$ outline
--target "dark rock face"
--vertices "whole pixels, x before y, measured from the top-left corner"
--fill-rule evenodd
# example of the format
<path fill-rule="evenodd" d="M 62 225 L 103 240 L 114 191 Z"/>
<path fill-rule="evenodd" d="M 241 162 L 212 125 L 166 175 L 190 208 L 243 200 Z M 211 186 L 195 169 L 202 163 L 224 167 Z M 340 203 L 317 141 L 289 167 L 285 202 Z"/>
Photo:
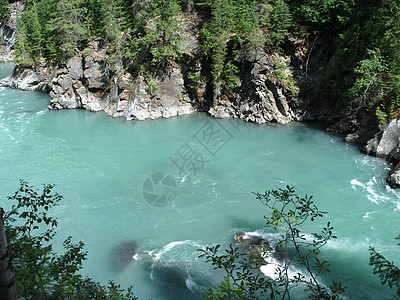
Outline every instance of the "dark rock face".
<path fill-rule="evenodd" d="M 24 6 L 22 1 L 12 1 L 14 2 L 9 4 L 10 16 L 9 20 L 5 23 L 2 22 L 0 29 L 0 35 L 2 43 L 0 45 L 0 61 L 5 62 L 10 62 L 14 60 L 14 47 L 16 40 L 16 24 L 17 16 L 23 12 Z"/>
<path fill-rule="evenodd" d="M 378 157 L 385 159 L 389 162 L 396 166 L 388 175 L 386 181 L 390 187 L 395 188 L 400 188 L 400 143 L 400 119 L 394 119 L 389 124 L 385 126 L 381 126 L 380 131 L 375 134 L 367 143 L 363 150 L 366 154 Z"/>
<path fill-rule="evenodd" d="M 83 67 L 82 65 L 83 61 L 81 57 L 81 56 L 78 55 L 73 57 L 67 61 L 66 66 L 68 70 L 68 72 L 72 80 L 79 80 L 83 78 Z"/>
<path fill-rule="evenodd" d="M 3 43 L 1 44 L 0 45 L 0 61 L 6 62 L 13 61 L 13 55 L 14 51 L 13 49 L 15 42 L 15 29 L 10 27 L 7 25 L 3 25 L 1 26 L 0 27 L 0 35 L 2 38 Z"/>
<path fill-rule="evenodd" d="M 400 188 L 400 164 L 397 164 L 397 165 L 393 170 L 389 172 L 388 176 L 386 179 L 387 184 L 392 188 Z"/>
<path fill-rule="evenodd" d="M 262 238 L 261 236 L 254 235 L 250 235 L 243 233 L 238 233 L 234 235 L 235 245 L 242 251 L 247 254 L 248 254 L 247 258 L 252 269 L 253 268 L 259 268 L 263 265 L 265 265 L 265 261 L 264 259 L 266 255 L 272 255 L 274 251 L 267 240 Z"/>
<path fill-rule="evenodd" d="M 89 89 L 104 89 L 109 79 L 109 75 L 107 69 L 107 64 L 106 60 L 107 56 L 107 50 L 105 46 L 106 45 L 102 45 L 101 41 L 95 41 L 87 48 L 86 48 L 82 54 L 82 63 L 80 64 L 78 61 L 70 63 L 69 65 L 77 64 L 79 66 L 70 68 L 78 74 L 80 71 L 79 65 L 83 65 L 83 77 L 86 82 L 85 86 Z"/>
<path fill-rule="evenodd" d="M 348 134 L 345 138 L 345 142 L 349 143 L 358 144 L 363 144 L 363 145 L 367 144 L 368 141 L 374 137 L 376 130 L 371 128 L 363 128 L 358 130 L 357 130 L 353 133 Z"/>
<path fill-rule="evenodd" d="M 279 246 L 279 241 L 274 238 L 273 237 L 269 240 L 262 236 L 252 233 L 236 233 L 233 238 L 236 246 L 244 253 L 248 254 L 247 258 L 252 268 L 259 268 L 265 266 L 269 264 L 268 259 L 276 260 L 282 262 L 287 259 L 288 253 L 281 251 Z"/>

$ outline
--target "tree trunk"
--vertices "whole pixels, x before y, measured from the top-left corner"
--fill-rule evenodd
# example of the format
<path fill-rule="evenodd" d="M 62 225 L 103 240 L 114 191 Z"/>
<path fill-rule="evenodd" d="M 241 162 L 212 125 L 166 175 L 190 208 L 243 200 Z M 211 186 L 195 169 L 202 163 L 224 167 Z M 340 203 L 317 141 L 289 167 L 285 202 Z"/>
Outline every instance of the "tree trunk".
<path fill-rule="evenodd" d="M 4 211 L 0 206 L 0 300 L 13 300 L 17 299 L 15 279 L 14 273 L 11 267 L 11 260 L 9 254 L 5 232 L 5 227 L 3 217 Z"/>

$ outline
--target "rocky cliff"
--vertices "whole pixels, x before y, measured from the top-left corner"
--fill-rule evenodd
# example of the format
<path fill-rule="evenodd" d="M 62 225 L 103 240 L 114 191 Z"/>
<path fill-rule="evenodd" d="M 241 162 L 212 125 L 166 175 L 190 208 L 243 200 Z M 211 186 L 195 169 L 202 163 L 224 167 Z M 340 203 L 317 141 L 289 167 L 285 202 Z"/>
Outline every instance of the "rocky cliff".
<path fill-rule="evenodd" d="M 113 117 L 123 117 L 127 120 L 141 120 L 189 114 L 195 111 L 208 111 L 211 116 L 218 118 L 237 118 L 260 124 L 271 122 L 283 124 L 293 121 L 323 119 L 328 110 L 322 113 L 313 103 L 314 96 L 300 91 L 305 84 L 310 91 L 318 81 L 316 74 L 322 70 L 313 67 L 317 62 L 309 62 L 308 41 L 291 39 L 292 52 L 284 55 L 260 53 L 258 61 L 240 61 L 236 62 L 241 66 L 238 87 L 224 92 L 216 98 L 212 94 L 212 89 L 207 83 L 194 87 L 190 82 L 188 70 L 196 69 L 201 72 L 210 67 L 202 64 L 195 56 L 198 40 L 194 30 L 185 30 L 184 57 L 167 69 L 161 71 L 153 78 L 147 78 L 129 71 L 129 66 L 122 59 L 115 62 L 110 62 L 111 53 L 106 43 L 101 40 L 95 40 L 84 50 L 67 61 L 64 66 L 55 66 L 17 67 L 11 76 L 1 81 L 1 85 L 26 90 L 37 90 L 49 93 L 52 98 L 49 109 L 80 108 L 92 111 L 103 111 Z M 305 67 L 306 61 L 309 67 L 308 74 Z"/>
<path fill-rule="evenodd" d="M 10 12 L 10 16 L 9 20 L 5 22 L 1 22 L 0 27 L 0 35 L 1 39 L 0 48 L 0 62 L 12 62 L 14 58 L 13 54 L 14 52 L 14 46 L 16 38 L 16 20 L 18 15 L 22 12 L 23 8 L 23 4 L 20 2 L 14 2 L 9 5 Z"/>
<path fill-rule="evenodd" d="M 400 187 L 400 152 L 399 148 L 400 128 L 400 121 L 395 120 L 387 126 L 379 128 L 374 113 L 367 109 L 347 108 L 320 93 L 321 84 L 329 73 L 332 62 L 329 43 L 318 38 L 301 39 L 291 36 L 288 40 L 283 54 L 261 52 L 256 61 L 244 61 L 238 58 L 237 63 L 240 67 L 238 87 L 223 92 L 217 97 L 213 96 L 212 88 L 209 84 L 202 82 L 196 86 L 192 85 L 188 70 L 196 70 L 199 75 L 211 69 L 195 55 L 198 44 L 198 30 L 193 22 L 183 22 L 185 26 L 184 53 L 183 58 L 173 63 L 168 69 L 158 71 L 154 78 L 146 78 L 131 71 L 128 62 L 120 58 L 111 60 L 112 52 L 103 40 L 95 40 L 85 49 L 70 59 L 62 66 L 41 65 L 33 67 L 17 66 L 12 74 L 0 82 L 1 85 L 25 90 L 44 91 L 52 97 L 48 109 L 58 109 L 79 108 L 95 112 L 102 111 L 113 117 L 122 117 L 128 120 L 139 120 L 163 118 L 189 114 L 196 111 L 206 111 L 212 116 L 218 118 L 236 118 L 259 124 L 273 122 L 284 124 L 294 121 L 304 121 L 317 120 L 326 122 L 329 131 L 346 133 L 346 142 L 367 144 L 365 152 L 385 159 L 397 166 L 389 175 L 387 182 L 393 187 Z M 3 36 L 3 60 L 12 58 L 12 49 L 15 38 L 15 32 L 11 23 L 2 25 L 0 32 Z M 14 14 L 21 8 L 15 7 Z"/>

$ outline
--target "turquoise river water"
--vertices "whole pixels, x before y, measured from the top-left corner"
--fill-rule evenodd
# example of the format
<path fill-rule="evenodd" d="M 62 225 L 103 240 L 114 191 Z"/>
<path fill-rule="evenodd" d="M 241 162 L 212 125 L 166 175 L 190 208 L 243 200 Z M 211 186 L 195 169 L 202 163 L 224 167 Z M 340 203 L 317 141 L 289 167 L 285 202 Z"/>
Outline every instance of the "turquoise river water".
<path fill-rule="evenodd" d="M 110 278 L 124 286 L 133 285 L 135 293 L 141 299 L 196 299 L 205 286 L 214 283 L 217 273 L 199 257 L 197 249 L 216 244 L 229 245 L 235 232 L 245 232 L 269 236 L 271 232 L 265 228 L 263 218 L 269 212 L 255 198 L 252 192 L 292 185 L 299 195 L 312 194 L 318 207 L 328 213 L 323 222 L 307 224 L 303 231 L 311 233 L 330 220 L 338 238 L 328 243 L 320 254 L 331 263 L 331 272 L 321 277 L 322 283 L 334 279 L 341 280 L 348 288 L 345 299 L 391 299 L 395 297 L 394 292 L 381 284 L 368 265 L 369 259 L 368 247 L 372 246 L 395 262 L 400 263 L 400 248 L 394 239 L 400 232 L 400 192 L 392 190 L 385 185 L 385 177 L 390 165 L 379 159 L 365 156 L 354 146 L 342 143 L 343 137 L 326 133 L 320 128 L 305 124 L 290 124 L 285 126 L 257 125 L 227 120 L 214 120 L 203 114 L 141 122 L 113 119 L 102 113 L 92 113 L 81 110 L 48 111 L 49 96 L 45 94 L 0 88 L 0 204 L 6 208 L 11 207 L 5 197 L 13 194 L 19 186 L 19 178 L 39 187 L 43 183 L 55 183 L 57 191 L 64 196 L 62 203 L 51 212 L 59 219 L 56 249 L 69 234 L 77 241 L 82 240 L 89 255 L 82 272 L 105 284 Z M 123 248 L 138 247 L 136 255 L 127 259 Z M 1 64 L 2 78 L 11 72 L 12 65 Z M 164 179 L 161 184 L 156 184 L 159 176 Z"/>

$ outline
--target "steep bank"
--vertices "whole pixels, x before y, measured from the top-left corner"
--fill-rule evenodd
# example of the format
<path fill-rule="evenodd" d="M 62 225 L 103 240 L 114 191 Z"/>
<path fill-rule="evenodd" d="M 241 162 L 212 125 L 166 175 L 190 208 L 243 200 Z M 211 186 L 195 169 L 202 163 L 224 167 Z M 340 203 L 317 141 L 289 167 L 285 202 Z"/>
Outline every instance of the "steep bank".
<path fill-rule="evenodd" d="M 111 117 L 122 117 L 128 120 L 139 120 L 163 118 L 189 114 L 196 111 L 206 111 L 212 116 L 218 118 L 236 118 L 259 124 L 273 122 L 284 124 L 294 121 L 321 121 L 326 123 L 329 131 L 345 133 L 347 142 L 366 144 L 379 144 L 380 137 L 384 135 L 384 127 L 379 128 L 374 112 L 364 108 L 349 107 L 320 91 L 326 87 L 327 78 L 341 75 L 331 73 L 332 66 L 335 62 L 332 40 L 316 35 L 303 38 L 293 35 L 288 35 L 280 53 L 265 50 L 257 52 L 257 59 L 250 60 L 238 54 L 232 60 L 239 70 L 237 85 L 216 95 L 211 83 L 200 78 L 211 72 L 210 62 L 198 56 L 200 24 L 199 20 L 189 18 L 182 21 L 183 55 L 171 63 L 167 68 L 158 70 L 154 77 L 141 75 L 130 67 L 130 62 L 101 39 L 94 40 L 84 49 L 61 65 L 40 64 L 35 66 L 17 66 L 11 76 L 1 81 L 0 85 L 26 90 L 34 90 L 49 93 L 52 98 L 48 109 L 78 108 L 96 112 L 103 111 Z M 4 44 L 4 60 L 11 58 L 15 39 L 15 16 L 23 9 L 15 3 L 10 21 L 1 27 Z M 399 161 L 366 148 L 365 153 L 385 158 L 396 165 Z M 387 181 L 392 186 L 400 185 L 392 180 Z M 337 82 L 333 82 L 329 89 L 336 89 Z"/>
<path fill-rule="evenodd" d="M 273 122 L 284 124 L 294 121 L 321 121 L 326 123 L 328 130 L 347 134 L 345 141 L 352 143 L 378 145 L 386 127 L 378 128 L 375 116 L 372 112 L 362 109 L 343 109 L 340 104 L 325 98 L 318 93 L 328 67 L 330 57 L 325 55 L 329 46 L 322 41 L 316 42 L 291 38 L 286 56 L 266 53 L 257 61 L 243 63 L 240 72 L 240 87 L 213 100 L 209 86 L 192 87 L 187 71 L 196 67 L 200 71 L 208 67 L 193 59 L 197 43 L 196 35 L 189 35 L 190 39 L 187 43 L 185 60 L 181 61 L 171 68 L 152 79 L 131 73 L 121 61 L 110 63 L 108 59 L 110 55 L 107 45 L 101 40 L 95 40 L 84 50 L 67 61 L 64 66 L 51 66 L 42 65 L 35 67 L 17 66 L 11 75 L 0 82 L 1 85 L 24 90 L 48 92 L 52 99 L 49 104 L 49 109 L 83 109 L 95 112 L 102 111 L 112 117 L 122 117 L 128 120 L 139 120 L 163 118 L 189 114 L 196 111 L 208 111 L 211 116 L 218 118 L 236 118 L 259 124 Z M 368 146 L 364 153 L 381 157 L 396 165 L 399 161 L 390 156 L 384 155 Z M 388 183 L 393 187 L 400 187 L 400 178 L 395 171 L 389 174 Z M 296 82 L 297 90 L 286 85 L 289 80 Z M 277 72 L 284 72 L 285 82 L 277 77 Z M 389 151 L 400 151 L 398 143 Z M 282 64 L 291 68 L 278 69 Z"/>
<path fill-rule="evenodd" d="M 240 67 L 238 87 L 224 92 L 217 97 L 213 96 L 212 88 L 203 82 L 194 86 L 189 71 L 195 69 L 200 74 L 209 70 L 210 66 L 196 58 L 198 38 L 194 33 L 196 29 L 189 29 L 184 49 L 185 53 L 183 59 L 174 63 L 172 67 L 165 70 L 160 70 L 154 78 L 147 78 L 130 71 L 127 63 L 122 60 L 111 63 L 109 59 L 112 54 L 104 40 L 95 40 L 85 49 L 70 59 L 62 66 L 41 65 L 34 67 L 18 66 L 10 76 L 1 81 L 1 85 L 26 90 L 46 91 L 53 98 L 49 105 L 49 109 L 80 108 L 92 111 L 103 111 L 113 117 L 123 117 L 128 120 L 140 120 L 189 114 L 195 111 L 208 111 L 211 116 L 218 118 L 237 118 L 260 124 L 271 122 L 285 124 L 293 121 L 314 120 L 325 120 L 334 109 L 334 105 L 318 104 L 319 100 L 315 91 L 320 84 L 322 68 L 319 54 L 310 55 L 308 40 L 290 39 L 290 51 L 285 55 L 260 53 L 258 61 L 236 61 Z"/>
<path fill-rule="evenodd" d="M 0 24 L 0 41 L 1 39 L 0 48 L 0 62 L 10 62 L 14 60 L 14 47 L 16 40 L 16 24 L 17 16 L 21 14 L 23 10 L 23 6 L 22 2 L 14 2 L 9 5 L 10 17 L 7 21 L 2 21 Z"/>

